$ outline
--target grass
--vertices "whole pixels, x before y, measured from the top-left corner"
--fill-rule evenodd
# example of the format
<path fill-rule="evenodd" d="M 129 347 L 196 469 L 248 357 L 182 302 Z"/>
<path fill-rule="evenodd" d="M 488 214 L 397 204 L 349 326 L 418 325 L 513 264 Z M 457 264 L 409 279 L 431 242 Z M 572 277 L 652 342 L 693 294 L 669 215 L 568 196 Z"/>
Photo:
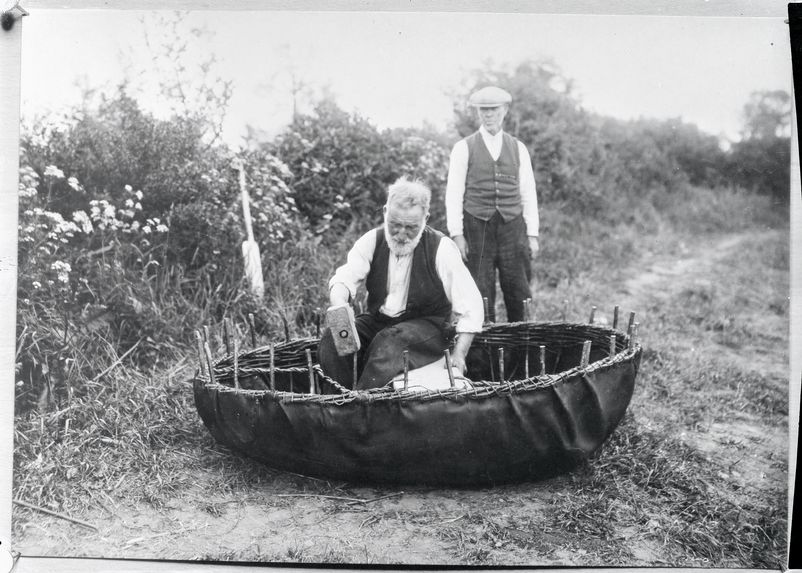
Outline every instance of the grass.
<path fill-rule="evenodd" d="M 191 556 L 206 560 L 311 563 L 389 563 L 404 560 L 391 549 L 398 533 L 412 528 L 445 563 L 471 565 L 536 564 L 712 566 L 774 568 L 784 562 L 786 503 L 784 450 L 769 457 L 764 446 L 733 433 L 711 453 L 698 445 L 716 427 L 739 422 L 769 432 L 787 427 L 787 401 L 788 246 L 779 233 L 762 233 L 766 227 L 784 229 L 782 220 L 762 198 L 688 189 L 682 199 L 699 207 L 691 214 L 678 202 L 670 212 L 632 211 L 629 222 L 616 227 L 543 212 L 551 227 L 538 265 L 536 319 L 586 320 L 592 304 L 608 320 L 613 306 L 628 296 L 621 288 L 632 273 L 663 257 L 682 253 L 684 248 L 736 232 L 750 232 L 755 237 L 731 253 L 711 259 L 703 275 L 677 278 L 677 288 L 656 289 L 640 296 L 638 310 L 644 353 L 637 388 L 627 418 L 592 460 L 576 472 L 544 483 L 512 485 L 480 491 L 406 489 L 405 497 L 420 504 L 404 508 L 395 497 L 357 511 L 332 499 L 276 497 L 286 493 L 355 497 L 355 485 L 280 473 L 216 446 L 197 418 L 189 382 L 196 366 L 192 330 L 205 323 L 218 325 L 223 312 L 237 319 L 242 340 L 246 340 L 245 319 L 254 302 L 234 296 L 215 302 L 211 286 L 194 293 L 181 274 L 171 275 L 177 296 L 155 289 L 157 318 L 147 328 L 169 323 L 168 335 L 158 341 L 159 367 L 147 368 L 142 361 L 125 360 L 99 380 L 89 381 L 120 358 L 113 346 L 86 339 L 79 357 L 96 370 L 88 376 L 57 379 L 50 401 L 18 413 L 15 424 L 14 496 L 25 501 L 80 518 L 117 515 L 132 508 L 157 517 L 171 514 L 178 505 L 200 523 L 228 523 L 243 505 L 268 511 L 313 512 L 321 523 L 341 523 L 327 541 L 312 545 L 281 536 L 282 546 L 268 543 L 247 548 L 224 536 Z M 258 310 L 258 327 L 264 338 L 284 337 L 284 318 L 292 335 L 312 333 L 307 308 L 319 305 L 325 280 L 339 261 L 348 237 L 334 248 L 299 244 L 265 267 L 270 286 L 266 305 Z M 766 456 L 768 483 L 749 482 L 751 474 L 738 479 L 739 457 L 752 452 Z M 24 540 L 39 514 L 14 507 L 14 536 Z M 162 556 L 180 557 L 181 548 L 165 537 Z M 642 223 L 662 219 L 660 233 L 644 234 Z M 397 491 L 380 487 L 372 492 L 376 497 Z M 130 292 L 139 295 L 150 287 L 140 285 Z"/>

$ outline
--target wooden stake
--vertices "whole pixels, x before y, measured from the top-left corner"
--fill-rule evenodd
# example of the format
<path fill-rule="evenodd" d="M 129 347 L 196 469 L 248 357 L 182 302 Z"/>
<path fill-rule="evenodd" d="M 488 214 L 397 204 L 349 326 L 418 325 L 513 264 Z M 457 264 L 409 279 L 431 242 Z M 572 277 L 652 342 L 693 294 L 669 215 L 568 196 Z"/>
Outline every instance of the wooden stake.
<path fill-rule="evenodd" d="M 195 334 L 197 345 L 200 369 L 200 374 L 208 373 L 204 365 L 205 360 L 204 357 L 203 341 L 202 336 L 199 330 L 195 330 Z"/>
<path fill-rule="evenodd" d="M 445 354 L 446 366 L 451 388 L 455 388 L 455 382 L 452 370 L 451 369 L 451 357 L 449 349 L 445 349 L 444 354 Z"/>
<path fill-rule="evenodd" d="M 527 328 L 526 332 L 525 343 L 524 352 L 525 350 L 524 363 L 524 369 L 525 379 L 529 379 L 529 331 Z"/>
<path fill-rule="evenodd" d="M 233 337 L 233 356 L 234 378 L 234 382 L 235 388 L 239 389 L 240 387 L 238 377 L 238 345 L 237 338 Z"/>
<path fill-rule="evenodd" d="M 500 382 L 505 382 L 504 361 L 504 348 L 500 346 L 499 351 L 499 364 Z"/>
<path fill-rule="evenodd" d="M 203 328 L 204 342 L 209 342 L 207 343 L 211 344 L 211 335 L 209 327 L 206 325 L 204 325 Z"/>
<path fill-rule="evenodd" d="M 248 321 L 250 330 L 252 347 L 255 348 L 257 345 L 257 337 L 255 323 L 255 319 L 253 313 L 248 313 Z"/>
<path fill-rule="evenodd" d="M 585 340 L 583 344 L 582 354 L 581 361 L 581 367 L 585 369 L 588 365 L 590 356 L 591 344 L 591 340 Z"/>
<path fill-rule="evenodd" d="M 309 394 L 315 394 L 315 379 L 314 375 L 312 358 L 310 349 L 306 349 L 306 354 L 307 362 L 309 377 Z"/>
<path fill-rule="evenodd" d="M 636 342 L 637 332 L 639 324 L 638 322 L 634 322 L 630 330 L 629 348 L 631 349 L 635 347 Z"/>
<path fill-rule="evenodd" d="M 566 320 L 567 316 L 568 302 L 570 302 L 566 299 L 565 298 L 563 302 L 562 315 L 562 319 L 563 323 Z"/>
<path fill-rule="evenodd" d="M 403 350 L 403 363 L 404 385 L 404 390 L 408 390 L 408 379 L 409 363 L 408 350 Z"/>
<path fill-rule="evenodd" d="M 214 374 L 213 368 L 213 364 L 211 350 L 208 341 L 204 343 L 204 351 L 206 356 L 207 364 L 209 372 L 211 382 L 216 384 L 216 378 Z"/>
<path fill-rule="evenodd" d="M 485 322 L 488 323 L 490 322 L 489 317 L 489 304 L 488 297 L 483 297 L 483 303 Z"/>
<path fill-rule="evenodd" d="M 591 324 L 593 324 L 594 323 L 595 315 L 597 308 L 594 304 L 592 307 L 588 323 Z"/>
<path fill-rule="evenodd" d="M 619 320 L 619 307 L 617 304 L 614 308 L 613 322 L 612 327 L 613 329 L 617 329 Z"/>
<path fill-rule="evenodd" d="M 545 345 L 539 345 L 540 355 L 540 375 L 542 376 L 546 374 L 546 370 L 545 357 L 546 349 Z"/>
<path fill-rule="evenodd" d="M 275 343 L 271 341 L 269 355 L 270 359 L 269 370 L 269 379 L 270 389 L 275 391 Z"/>
<path fill-rule="evenodd" d="M 616 335 L 614 334 L 610 336 L 609 356 L 611 357 L 615 356 L 616 352 Z"/>
<path fill-rule="evenodd" d="M 226 354 L 230 355 L 232 350 L 231 345 L 231 333 L 230 318 L 223 318 L 224 336 L 224 342 L 226 350 Z"/>
<path fill-rule="evenodd" d="M 353 354 L 353 384 L 352 389 L 356 390 L 358 379 L 358 353 L 356 350 Z"/>
<path fill-rule="evenodd" d="M 283 325 L 285 336 L 285 340 L 288 341 L 290 340 L 289 325 L 288 321 L 284 315 L 283 310 L 280 315 Z"/>
<path fill-rule="evenodd" d="M 629 321 L 627 330 L 627 334 L 631 336 L 633 325 L 634 325 L 636 313 L 634 312 L 630 312 Z"/>

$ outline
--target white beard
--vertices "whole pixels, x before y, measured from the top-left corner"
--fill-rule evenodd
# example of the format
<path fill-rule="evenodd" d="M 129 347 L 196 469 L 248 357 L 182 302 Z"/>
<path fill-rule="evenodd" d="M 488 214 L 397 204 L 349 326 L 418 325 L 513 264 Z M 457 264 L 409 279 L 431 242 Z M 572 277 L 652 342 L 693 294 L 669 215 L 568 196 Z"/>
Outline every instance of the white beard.
<path fill-rule="evenodd" d="M 384 224 L 384 230 L 389 249 L 392 254 L 398 257 L 406 256 L 412 254 L 412 253 L 419 243 L 426 225 L 422 225 L 420 230 L 416 236 L 410 241 L 405 243 L 401 243 L 392 237 L 390 234 L 386 218 Z"/>

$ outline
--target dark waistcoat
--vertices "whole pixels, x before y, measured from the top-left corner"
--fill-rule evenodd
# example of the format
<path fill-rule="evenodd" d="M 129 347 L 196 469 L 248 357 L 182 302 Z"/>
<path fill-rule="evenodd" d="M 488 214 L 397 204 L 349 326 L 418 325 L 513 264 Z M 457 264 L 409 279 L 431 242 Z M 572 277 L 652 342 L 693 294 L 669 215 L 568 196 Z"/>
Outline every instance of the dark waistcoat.
<path fill-rule="evenodd" d="M 413 252 L 406 309 L 401 318 L 410 319 L 428 316 L 442 316 L 446 321 L 450 318 L 452 307 L 446 296 L 442 282 L 436 271 L 436 256 L 438 247 L 443 234 L 427 226 L 424 230 L 419 243 Z M 380 227 L 377 231 L 376 245 L 370 270 L 366 279 L 366 287 L 368 294 L 368 311 L 375 314 L 385 302 L 387 295 L 388 268 L 390 257 L 390 249 L 385 237 L 384 228 Z"/>
<path fill-rule="evenodd" d="M 497 210 L 506 222 L 522 214 L 519 181 L 519 171 L 520 161 L 516 139 L 506 132 L 502 133 L 502 148 L 499 158 L 494 161 L 483 140 L 479 131 L 465 138 L 469 152 L 468 166 L 464 199 L 464 210 L 475 217 L 488 221 Z"/>

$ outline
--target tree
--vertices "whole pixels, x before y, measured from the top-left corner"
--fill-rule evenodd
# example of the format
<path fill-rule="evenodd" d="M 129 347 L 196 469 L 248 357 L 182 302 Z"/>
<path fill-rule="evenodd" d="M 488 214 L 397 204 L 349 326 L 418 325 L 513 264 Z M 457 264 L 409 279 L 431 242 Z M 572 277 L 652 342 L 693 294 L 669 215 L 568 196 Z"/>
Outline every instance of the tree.
<path fill-rule="evenodd" d="M 744 140 L 757 139 L 786 138 L 790 137 L 791 131 L 790 121 L 791 117 L 791 102 L 790 95 L 783 90 L 775 90 L 771 91 L 757 91 L 752 93 L 743 111 L 744 125 L 742 136 Z"/>
<path fill-rule="evenodd" d="M 730 164 L 729 170 L 732 183 L 757 192 L 771 195 L 786 203 L 789 199 L 788 195 L 790 172 L 790 95 L 782 90 L 754 92 L 745 106 L 743 114 L 744 120 L 743 137 L 741 141 L 733 145 L 729 158 Z"/>

